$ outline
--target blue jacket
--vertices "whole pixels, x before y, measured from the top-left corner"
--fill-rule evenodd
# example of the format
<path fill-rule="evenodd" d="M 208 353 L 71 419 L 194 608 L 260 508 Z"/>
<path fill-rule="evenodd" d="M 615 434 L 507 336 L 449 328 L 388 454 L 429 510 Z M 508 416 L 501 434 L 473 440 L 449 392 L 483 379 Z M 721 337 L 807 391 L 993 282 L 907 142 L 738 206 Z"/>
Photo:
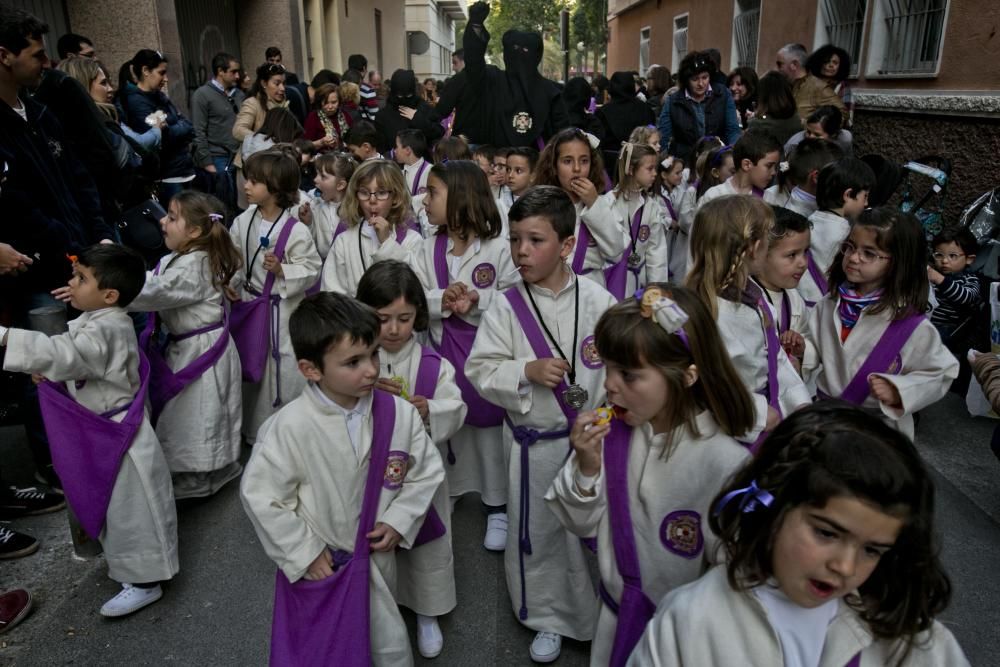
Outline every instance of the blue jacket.
<path fill-rule="evenodd" d="M 696 103 L 686 95 L 686 90 L 682 89 L 667 98 L 661 111 L 658 127 L 661 137 L 661 145 L 666 145 L 669 141 L 669 153 L 684 159 L 687 166 L 694 168 L 694 152 L 697 142 L 706 135 L 715 135 L 730 145 L 739 139 L 741 132 L 734 102 L 728 89 L 717 84 L 712 84 L 711 93 L 704 98 L 701 103 Z"/>
<path fill-rule="evenodd" d="M 158 110 L 163 111 L 167 117 L 167 125 L 162 131 L 162 142 L 160 152 L 160 179 L 194 175 L 194 166 L 191 154 L 191 144 L 195 136 L 193 125 L 189 120 L 179 113 L 170 100 L 161 91 L 147 92 L 143 91 L 133 84 L 127 84 L 121 95 L 120 101 L 124 115 L 121 120 L 133 130 L 141 134 L 150 129 L 145 120 L 150 114 Z"/>
<path fill-rule="evenodd" d="M 27 116 L 27 123 L 7 104 L 0 103 L 0 161 L 6 163 L 6 174 L 0 189 L 0 239 L 35 260 L 27 272 L 17 277 L 18 292 L 23 296 L 40 291 L 47 291 L 66 284 L 71 274 L 71 266 L 65 255 L 78 253 L 82 248 L 106 239 L 114 240 L 115 236 L 102 217 L 99 197 L 91 177 L 66 140 L 62 127 L 48 108 L 28 96 L 22 99 Z"/>

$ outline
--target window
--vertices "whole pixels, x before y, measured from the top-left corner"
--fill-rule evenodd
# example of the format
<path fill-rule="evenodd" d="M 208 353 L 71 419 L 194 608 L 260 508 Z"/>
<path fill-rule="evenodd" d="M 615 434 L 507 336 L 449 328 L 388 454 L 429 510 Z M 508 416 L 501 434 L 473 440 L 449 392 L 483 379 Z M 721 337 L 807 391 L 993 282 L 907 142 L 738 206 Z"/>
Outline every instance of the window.
<path fill-rule="evenodd" d="M 870 73 L 878 75 L 934 75 L 937 71 L 942 47 L 948 0 L 878 0 L 876 7 L 876 12 L 873 22 L 873 31 L 870 66 L 876 70 Z"/>
<path fill-rule="evenodd" d="M 641 73 L 645 73 L 650 64 L 650 59 L 649 55 L 650 47 L 650 40 L 651 30 L 649 27 L 641 28 L 640 34 L 639 47 L 639 66 L 638 71 Z"/>
<path fill-rule="evenodd" d="M 689 14 L 684 14 L 674 18 L 673 23 L 674 28 L 673 33 L 672 70 L 674 72 L 678 71 L 680 62 L 687 53 L 688 37 L 688 28 Z"/>
<path fill-rule="evenodd" d="M 735 60 L 734 66 L 744 66 L 756 69 L 758 39 L 759 35 L 761 0 L 735 0 L 733 26 L 733 56 Z"/>
<path fill-rule="evenodd" d="M 850 76 L 857 76 L 859 68 L 866 12 L 868 4 L 867 0 L 820 0 L 820 12 L 821 20 L 818 25 L 816 47 L 829 43 L 844 49 L 851 57 Z"/>

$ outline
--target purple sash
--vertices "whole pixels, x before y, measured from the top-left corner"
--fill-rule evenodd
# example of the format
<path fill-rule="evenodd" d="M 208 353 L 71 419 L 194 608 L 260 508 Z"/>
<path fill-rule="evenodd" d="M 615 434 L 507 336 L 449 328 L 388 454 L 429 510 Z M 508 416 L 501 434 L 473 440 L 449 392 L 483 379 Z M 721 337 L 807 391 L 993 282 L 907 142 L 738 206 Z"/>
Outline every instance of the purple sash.
<path fill-rule="evenodd" d="M 639 561 L 629 506 L 628 457 L 632 429 L 620 420 L 612 420 L 610 432 L 604 442 L 604 460 L 607 477 L 608 509 L 616 565 L 623 581 L 623 590 L 620 603 L 610 606 L 618 618 L 609 665 L 613 667 L 624 666 L 642 634 L 648 621 L 653 617 L 656 606 L 642 590 Z M 602 598 L 609 598 L 606 591 Z"/>
<path fill-rule="evenodd" d="M 232 302 L 229 320 L 230 333 L 236 345 L 241 360 L 243 381 L 259 383 L 266 369 L 268 347 L 279 371 L 280 357 L 278 336 L 280 323 L 280 296 L 272 294 L 276 274 L 268 271 L 262 290 L 253 300 Z M 277 238 L 273 252 L 279 260 L 283 259 L 284 250 L 293 227 L 299 222 L 290 216 Z M 280 406 L 280 379 L 275 404 Z M 247 267 L 248 273 L 252 271 L 252 267 Z M 280 371 L 275 376 L 280 378 Z M 248 283 L 247 290 L 251 289 Z"/>
<path fill-rule="evenodd" d="M 672 202 L 669 196 L 665 195 L 661 192 L 660 196 L 664 203 L 673 221 L 678 221 L 677 215 L 673 207 Z"/>
<path fill-rule="evenodd" d="M 840 398 L 850 403 L 861 406 L 870 393 L 868 381 L 868 376 L 873 373 L 885 372 L 891 365 L 915 330 L 926 317 L 921 314 L 914 314 L 899 320 L 892 321 L 882 335 L 845 389 L 841 393 Z"/>
<path fill-rule="evenodd" d="M 763 190 L 755 186 L 752 186 L 751 191 L 751 195 L 759 199 L 763 199 L 765 194 Z"/>
<path fill-rule="evenodd" d="M 65 496 L 86 534 L 97 540 L 104 526 L 108 507 L 122 461 L 145 417 L 145 402 L 149 383 L 150 367 L 145 355 L 139 349 L 139 364 L 140 386 L 133 400 L 125 406 L 102 414 L 95 413 L 81 405 L 69 395 L 64 383 L 45 382 L 38 386 L 38 396 L 45 429 L 49 441 L 54 468 L 62 481 Z M 109 417 L 124 411 L 126 415 L 121 422 L 115 422 Z"/>
<path fill-rule="evenodd" d="M 819 289 L 824 296 L 828 294 L 829 292 L 828 282 L 825 276 L 816 263 L 812 255 L 811 250 L 807 250 L 806 253 L 808 272 Z"/>
<path fill-rule="evenodd" d="M 413 395 L 422 396 L 429 400 L 434 397 L 441 364 L 441 356 L 431 349 L 426 347 L 422 347 L 421 359 L 418 368 L 416 379 L 413 388 Z M 414 548 L 443 536 L 448 532 L 445 526 L 432 504 L 428 511 L 413 544 Z"/>
<path fill-rule="evenodd" d="M 177 336 L 168 336 L 168 341 L 179 341 L 221 328 L 222 331 L 214 344 L 181 370 L 174 372 L 167 363 L 157 342 L 157 312 L 149 312 L 147 325 L 139 339 L 139 347 L 143 349 L 149 361 L 151 378 L 148 392 L 151 410 L 150 423 L 155 427 L 159 417 L 167 403 L 178 395 L 188 386 L 203 375 L 206 370 L 215 365 L 225 352 L 230 340 L 228 325 L 228 318 L 223 307 L 222 321 L 214 324 L 205 326 Z M 159 264 L 153 274 L 159 274 Z"/>
<path fill-rule="evenodd" d="M 781 318 L 778 323 L 778 330 L 781 335 L 790 329 L 791 319 L 791 312 L 790 299 L 783 289 L 782 292 Z"/>
<path fill-rule="evenodd" d="M 771 313 L 763 295 L 757 301 L 757 309 L 762 321 L 766 341 L 767 367 L 767 397 L 769 406 L 781 414 L 779 399 L 779 386 L 777 377 L 778 353 L 780 346 L 776 327 L 773 321 Z M 750 446 L 751 453 L 755 453 L 768 435 L 768 431 L 762 431 L 756 440 Z"/>
<path fill-rule="evenodd" d="M 456 383 L 468 408 L 465 424 L 480 428 L 496 427 L 503 423 L 504 410 L 482 398 L 466 377 L 464 369 L 475 339 L 477 327 L 463 320 L 455 313 L 449 317 L 441 318 L 443 330 L 440 344 L 435 345 L 436 351 L 452 363 L 456 372 Z M 446 233 L 441 233 L 435 238 L 434 257 L 434 265 L 436 280 L 440 289 L 447 289 L 449 282 L 449 277 L 446 256 L 448 238 Z"/>
<path fill-rule="evenodd" d="M 584 269 L 584 265 L 586 254 L 592 240 L 592 236 L 586 224 L 581 221 L 574 251 L 571 267 L 574 273 L 578 275 L 585 275 L 594 269 Z"/>
<path fill-rule="evenodd" d="M 527 620 L 526 591 L 524 557 L 532 554 L 529 528 L 530 510 L 530 473 L 529 448 L 537 442 L 567 437 L 577 415 L 576 411 L 563 401 L 562 395 L 567 387 L 564 379 L 553 390 L 557 403 L 567 419 L 567 428 L 560 430 L 543 432 L 524 426 L 514 425 L 509 416 L 504 416 L 520 449 L 519 548 L 519 564 L 521 587 L 521 606 L 519 612 L 519 619 Z M 552 352 L 538 323 L 516 286 L 503 293 L 509 302 L 534 353 L 538 359 L 551 358 Z M 574 349 L 571 354 L 579 354 Z"/>
<path fill-rule="evenodd" d="M 425 159 L 423 165 L 418 169 L 411 188 L 411 196 L 417 196 L 419 193 L 420 182 L 423 172 L 427 169 L 428 163 Z"/>
<path fill-rule="evenodd" d="M 336 561 L 339 565 L 333 575 L 317 582 L 304 579 L 291 583 L 280 569 L 276 573 L 274 608 L 271 642 L 270 665 L 274 667 L 297 667 L 301 665 L 329 665 L 367 667 L 371 661 L 370 612 L 370 564 L 369 543 L 365 535 L 373 529 L 396 417 L 393 397 L 375 389 L 372 404 L 373 434 L 365 488 L 353 554 L 338 554 Z"/>
<path fill-rule="evenodd" d="M 642 269 L 642 265 L 634 267 L 629 266 L 629 259 L 630 249 L 626 248 L 621 260 L 604 271 L 607 290 L 619 301 L 624 300 L 627 284 L 627 273 L 631 272 L 635 275 L 638 286 L 639 281 L 639 275 Z M 638 236 L 641 220 L 645 205 L 644 203 L 633 215 L 630 231 L 630 238 L 634 243 Z"/>

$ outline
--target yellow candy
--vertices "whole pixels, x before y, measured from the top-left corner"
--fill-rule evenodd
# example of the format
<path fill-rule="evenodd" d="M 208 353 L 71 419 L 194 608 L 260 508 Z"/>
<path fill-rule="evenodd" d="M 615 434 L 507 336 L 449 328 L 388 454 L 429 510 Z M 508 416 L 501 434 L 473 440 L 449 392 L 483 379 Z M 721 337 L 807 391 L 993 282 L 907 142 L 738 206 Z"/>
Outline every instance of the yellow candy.
<path fill-rule="evenodd" d="M 613 409 L 609 406 L 605 406 L 595 409 L 598 416 L 593 423 L 598 426 L 610 423 L 614 417 Z"/>
<path fill-rule="evenodd" d="M 408 383 L 406 379 L 400 376 L 394 376 L 390 379 L 400 386 L 401 392 L 400 394 L 403 399 L 409 400 L 409 387 Z"/>

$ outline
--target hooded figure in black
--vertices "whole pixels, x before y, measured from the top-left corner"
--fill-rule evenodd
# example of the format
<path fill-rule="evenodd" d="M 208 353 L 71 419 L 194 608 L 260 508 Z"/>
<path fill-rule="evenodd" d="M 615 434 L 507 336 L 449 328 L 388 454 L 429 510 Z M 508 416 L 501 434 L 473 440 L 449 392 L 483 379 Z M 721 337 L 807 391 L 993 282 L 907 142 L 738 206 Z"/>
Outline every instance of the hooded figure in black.
<path fill-rule="evenodd" d="M 575 77 L 567 81 L 563 92 L 563 96 L 568 114 L 569 126 L 578 128 L 594 135 L 603 140 L 605 136 L 605 129 L 603 125 L 594 114 L 589 113 L 588 109 L 593 95 L 593 90 L 589 82 L 582 77 Z"/>
<path fill-rule="evenodd" d="M 541 36 L 536 33 L 509 30 L 503 37 L 505 71 L 485 63 L 485 55 L 490 36 L 483 24 L 489 12 L 489 5 L 478 1 L 468 9 L 470 18 L 463 37 L 465 56 L 465 91 L 456 110 L 456 118 L 466 115 L 463 126 L 471 143 L 508 147 L 525 146 L 538 147 L 538 140 L 546 140 L 557 131 L 569 125 L 559 86 L 541 75 L 538 70 L 542 58 L 543 46 Z"/>
<path fill-rule="evenodd" d="M 609 102 L 597 110 L 596 115 L 605 127 L 605 136 L 601 146 L 606 150 L 619 151 L 622 142 L 627 141 L 633 130 L 637 127 L 655 124 L 656 119 L 650 106 L 636 97 L 635 81 L 633 75 L 627 72 L 616 72 L 611 76 L 609 89 L 611 97 Z"/>
<path fill-rule="evenodd" d="M 390 80 L 390 88 L 385 107 L 375 117 L 374 123 L 378 133 L 378 151 L 386 156 L 395 146 L 396 135 L 400 130 L 417 129 L 423 132 L 429 145 L 436 141 L 442 136 L 444 131 L 434 107 L 421 98 L 417 93 L 417 80 L 413 71 L 400 69 L 394 72 Z"/>

